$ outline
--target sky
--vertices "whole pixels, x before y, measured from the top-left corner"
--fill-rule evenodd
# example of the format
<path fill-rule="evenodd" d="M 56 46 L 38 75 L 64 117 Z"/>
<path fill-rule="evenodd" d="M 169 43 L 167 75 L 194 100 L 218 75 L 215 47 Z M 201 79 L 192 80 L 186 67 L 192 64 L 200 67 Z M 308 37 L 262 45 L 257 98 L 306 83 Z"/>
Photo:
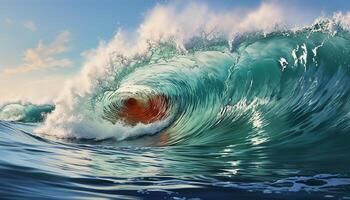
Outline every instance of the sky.
<path fill-rule="evenodd" d="M 64 81 L 75 75 L 81 70 L 86 58 L 87 52 L 97 47 L 101 41 L 110 41 L 119 29 L 129 31 L 136 30 L 144 20 L 148 13 L 158 5 L 164 5 L 173 4 L 179 7 L 184 7 L 193 1 L 121 0 L 6 0 L 0 0 L 0 102 L 36 97 L 45 100 L 42 96 L 47 96 L 51 98 L 61 89 Z M 310 23 L 317 17 L 323 15 L 330 15 L 338 11 L 345 12 L 350 11 L 350 1 L 344 0 L 321 1 L 317 0 L 301 1 L 303 0 L 286 1 L 270 0 L 272 1 L 249 0 L 242 1 L 232 0 L 211 1 L 195 1 L 196 3 L 205 5 L 215 12 L 220 12 L 241 9 L 248 9 L 255 8 L 265 2 L 281 5 L 286 8 L 283 15 L 292 18 L 294 22 L 302 24 Z"/>

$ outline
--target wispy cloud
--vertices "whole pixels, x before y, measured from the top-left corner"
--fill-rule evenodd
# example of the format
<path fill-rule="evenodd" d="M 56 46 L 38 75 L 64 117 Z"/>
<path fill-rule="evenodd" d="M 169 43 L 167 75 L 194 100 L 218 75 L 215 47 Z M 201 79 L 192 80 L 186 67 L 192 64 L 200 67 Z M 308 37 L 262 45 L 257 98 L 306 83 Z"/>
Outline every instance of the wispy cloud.
<path fill-rule="evenodd" d="M 32 31 L 32 32 L 36 32 L 37 31 L 37 27 L 33 21 L 26 21 L 23 25 L 24 27 Z"/>
<path fill-rule="evenodd" d="M 5 24 L 8 25 L 12 25 L 13 23 L 13 21 L 11 19 L 7 18 L 5 18 L 4 21 Z"/>
<path fill-rule="evenodd" d="M 2 75 L 11 75 L 28 72 L 38 70 L 49 68 L 60 67 L 70 67 L 72 64 L 71 60 L 64 58 L 61 59 L 57 58 L 58 55 L 69 50 L 68 45 L 71 38 L 71 33 L 68 31 L 64 31 L 57 36 L 51 43 L 45 44 L 40 40 L 36 48 L 27 49 L 24 55 L 24 64 L 13 68 L 8 68 L 2 71 Z"/>

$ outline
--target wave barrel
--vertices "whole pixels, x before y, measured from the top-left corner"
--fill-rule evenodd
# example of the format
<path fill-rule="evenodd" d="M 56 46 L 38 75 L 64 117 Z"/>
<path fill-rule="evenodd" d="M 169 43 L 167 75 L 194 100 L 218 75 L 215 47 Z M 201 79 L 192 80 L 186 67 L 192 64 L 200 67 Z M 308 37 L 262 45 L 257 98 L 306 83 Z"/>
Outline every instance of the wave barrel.
<path fill-rule="evenodd" d="M 167 110 L 169 105 L 169 101 L 165 95 L 155 95 L 157 96 L 152 96 L 146 100 L 142 99 L 138 99 L 133 97 L 127 98 L 129 99 L 124 100 L 122 107 L 117 111 L 117 115 L 120 119 L 129 124 L 133 125 L 138 123 L 149 124 L 160 120 L 165 118 L 167 114 Z"/>

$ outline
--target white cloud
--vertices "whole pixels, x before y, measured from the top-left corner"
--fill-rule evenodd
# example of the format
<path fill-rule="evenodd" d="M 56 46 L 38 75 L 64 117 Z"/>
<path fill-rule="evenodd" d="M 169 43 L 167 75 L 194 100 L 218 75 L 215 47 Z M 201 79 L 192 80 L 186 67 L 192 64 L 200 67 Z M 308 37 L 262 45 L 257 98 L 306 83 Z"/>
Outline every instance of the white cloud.
<path fill-rule="evenodd" d="M 24 27 L 32 31 L 32 32 L 36 32 L 37 31 L 37 27 L 33 21 L 26 21 L 23 25 Z"/>
<path fill-rule="evenodd" d="M 4 19 L 5 24 L 10 25 L 14 24 L 13 23 L 13 21 L 11 19 L 7 18 Z"/>
<path fill-rule="evenodd" d="M 61 59 L 57 58 L 57 54 L 58 55 L 69 50 L 68 45 L 69 40 L 70 42 L 71 34 L 69 31 L 64 31 L 57 36 L 51 43 L 47 45 L 40 41 L 35 49 L 31 49 L 33 48 L 27 49 L 24 55 L 24 64 L 13 68 L 8 68 L 3 70 L 2 75 L 10 75 L 28 72 L 47 68 L 62 67 L 68 67 L 72 65 L 72 63 L 69 59 L 65 58 Z"/>
<path fill-rule="evenodd" d="M 96 49 L 89 49 L 87 50 L 86 50 L 80 53 L 80 54 L 83 58 L 88 59 L 92 57 L 96 54 Z"/>

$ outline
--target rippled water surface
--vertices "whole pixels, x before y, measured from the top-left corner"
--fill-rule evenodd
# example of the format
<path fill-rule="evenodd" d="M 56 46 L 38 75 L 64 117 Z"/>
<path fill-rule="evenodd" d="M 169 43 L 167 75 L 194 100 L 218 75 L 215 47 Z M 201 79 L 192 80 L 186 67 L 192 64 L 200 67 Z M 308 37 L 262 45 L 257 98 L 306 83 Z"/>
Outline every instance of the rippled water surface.
<path fill-rule="evenodd" d="M 323 162 L 316 158 L 303 158 L 303 155 L 298 155 L 282 152 L 278 154 L 260 149 L 253 149 L 248 152 L 241 152 L 234 146 L 219 147 L 215 146 L 149 147 L 143 147 L 133 140 L 131 147 L 120 147 L 128 142 L 108 144 L 112 141 L 99 142 L 87 141 L 60 141 L 42 138 L 28 132 L 38 125 L 2 122 L 0 127 L 1 137 L 1 145 L 0 172 L 1 176 L 0 193 L 3 197 L 17 199 L 22 198 L 73 199 L 93 199 L 97 198 L 105 199 L 116 198 L 127 199 L 144 198 L 148 199 L 161 198 L 169 199 L 184 198 L 200 198 L 204 199 L 213 198 L 229 199 L 233 198 L 244 199 L 252 198 L 281 199 L 291 199 L 300 198 L 315 199 L 331 197 L 345 199 L 349 198 L 350 180 L 347 175 L 349 162 L 345 157 L 342 164 L 338 161 L 342 158 L 336 157 Z M 159 138 L 149 137 L 153 140 Z"/>

